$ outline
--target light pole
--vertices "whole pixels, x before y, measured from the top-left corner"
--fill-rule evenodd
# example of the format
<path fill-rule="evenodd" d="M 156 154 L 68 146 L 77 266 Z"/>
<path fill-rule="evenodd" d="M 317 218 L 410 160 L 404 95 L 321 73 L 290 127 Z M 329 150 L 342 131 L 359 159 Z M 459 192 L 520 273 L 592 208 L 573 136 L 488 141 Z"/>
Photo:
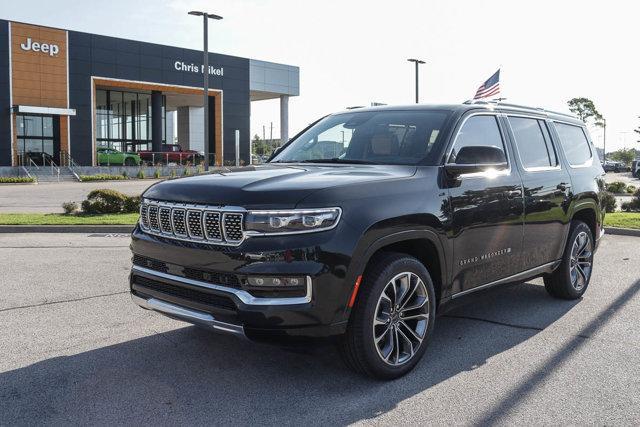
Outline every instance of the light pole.
<path fill-rule="evenodd" d="M 203 52 L 203 88 L 204 96 L 203 94 L 204 106 L 204 152 L 205 162 L 204 167 L 205 171 L 209 171 L 209 108 L 208 85 L 209 70 L 208 59 L 208 19 L 212 19 L 219 20 L 224 19 L 220 16 L 200 11 L 189 11 L 188 15 L 203 16 L 203 31 L 204 35 Z"/>
<path fill-rule="evenodd" d="M 603 118 L 602 120 L 603 134 L 603 162 L 606 162 L 606 118 Z"/>
<path fill-rule="evenodd" d="M 407 61 L 416 63 L 415 64 L 415 103 L 417 104 L 419 101 L 419 79 L 418 72 L 420 63 L 421 64 L 425 64 L 425 61 L 413 58 L 409 58 L 411 59 L 407 59 Z"/>

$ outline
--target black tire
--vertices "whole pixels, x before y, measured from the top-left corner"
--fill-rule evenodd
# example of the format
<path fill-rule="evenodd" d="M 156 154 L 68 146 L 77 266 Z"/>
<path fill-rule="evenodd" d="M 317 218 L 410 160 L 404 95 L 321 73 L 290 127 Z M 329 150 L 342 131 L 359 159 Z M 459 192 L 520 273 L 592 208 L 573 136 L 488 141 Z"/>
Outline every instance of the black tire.
<path fill-rule="evenodd" d="M 136 164 L 136 160 L 130 157 L 126 157 L 128 158 L 125 158 L 124 163 L 125 166 L 135 166 Z"/>
<path fill-rule="evenodd" d="M 572 221 L 569 236 L 566 244 L 561 263 L 554 272 L 549 275 L 544 277 L 544 282 L 547 292 L 552 296 L 558 298 L 571 300 L 580 298 L 586 290 L 589 284 L 593 267 L 593 255 L 594 241 L 592 233 L 589 227 L 583 221 Z M 579 239 L 584 236 L 588 239 L 585 243 L 585 252 L 581 252 Z M 581 254 L 585 256 L 576 256 Z"/>
<path fill-rule="evenodd" d="M 370 261 L 360 286 L 355 305 L 351 314 L 346 334 L 342 337 L 340 345 L 343 358 L 348 366 L 357 372 L 375 378 L 388 380 L 403 376 L 414 368 L 425 352 L 435 321 L 435 295 L 433 283 L 425 266 L 413 257 L 398 253 L 384 253 Z M 382 294 L 389 295 L 391 280 L 399 276 L 394 283 L 407 284 L 406 290 L 402 294 L 408 298 L 396 300 L 395 314 L 393 304 L 389 306 L 390 310 L 385 313 L 384 305 L 389 298 L 384 298 Z M 374 333 L 385 338 L 379 341 L 381 347 L 386 341 L 393 350 L 395 343 L 402 343 L 397 346 L 398 351 L 390 350 L 388 361 L 384 360 L 383 350 L 378 347 L 374 338 Z M 383 314 L 388 317 L 387 323 L 374 325 L 374 317 L 379 320 Z M 416 335 L 410 336 L 411 330 L 417 331 Z M 404 362 L 402 357 L 408 357 Z M 409 293 L 414 288 L 413 294 Z"/>

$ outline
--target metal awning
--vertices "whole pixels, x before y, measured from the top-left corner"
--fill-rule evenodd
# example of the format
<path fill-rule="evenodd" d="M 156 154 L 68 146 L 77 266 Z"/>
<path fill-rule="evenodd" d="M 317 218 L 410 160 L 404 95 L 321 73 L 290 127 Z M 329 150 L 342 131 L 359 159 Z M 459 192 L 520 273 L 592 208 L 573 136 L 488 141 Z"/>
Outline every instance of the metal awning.
<path fill-rule="evenodd" d="M 62 108 L 44 107 L 34 106 L 16 105 L 10 110 L 14 113 L 35 114 L 53 115 L 74 116 L 77 114 L 75 109 Z"/>

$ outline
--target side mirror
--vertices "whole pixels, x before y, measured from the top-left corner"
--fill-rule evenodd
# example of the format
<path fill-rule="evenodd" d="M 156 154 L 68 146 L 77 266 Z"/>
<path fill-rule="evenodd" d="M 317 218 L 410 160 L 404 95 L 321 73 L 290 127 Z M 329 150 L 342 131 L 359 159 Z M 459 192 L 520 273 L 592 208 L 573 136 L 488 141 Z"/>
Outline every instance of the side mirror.
<path fill-rule="evenodd" d="M 505 170 L 508 166 L 503 150 L 494 146 L 465 146 L 455 156 L 454 163 L 447 163 L 444 167 L 449 176 L 454 177 L 464 174 L 483 172 L 490 169 L 497 170 Z"/>

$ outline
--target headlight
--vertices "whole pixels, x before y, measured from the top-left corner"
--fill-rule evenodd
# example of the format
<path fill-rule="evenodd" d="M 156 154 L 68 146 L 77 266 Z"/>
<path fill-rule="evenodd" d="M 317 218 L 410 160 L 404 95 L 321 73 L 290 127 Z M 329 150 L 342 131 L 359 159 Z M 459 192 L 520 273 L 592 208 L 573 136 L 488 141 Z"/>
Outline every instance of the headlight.
<path fill-rule="evenodd" d="M 334 228 L 337 224 L 341 215 L 341 208 L 334 208 L 312 209 L 300 209 L 277 211 L 249 211 L 246 216 L 245 227 L 248 235 L 263 235 L 307 233 L 328 230 Z"/>

